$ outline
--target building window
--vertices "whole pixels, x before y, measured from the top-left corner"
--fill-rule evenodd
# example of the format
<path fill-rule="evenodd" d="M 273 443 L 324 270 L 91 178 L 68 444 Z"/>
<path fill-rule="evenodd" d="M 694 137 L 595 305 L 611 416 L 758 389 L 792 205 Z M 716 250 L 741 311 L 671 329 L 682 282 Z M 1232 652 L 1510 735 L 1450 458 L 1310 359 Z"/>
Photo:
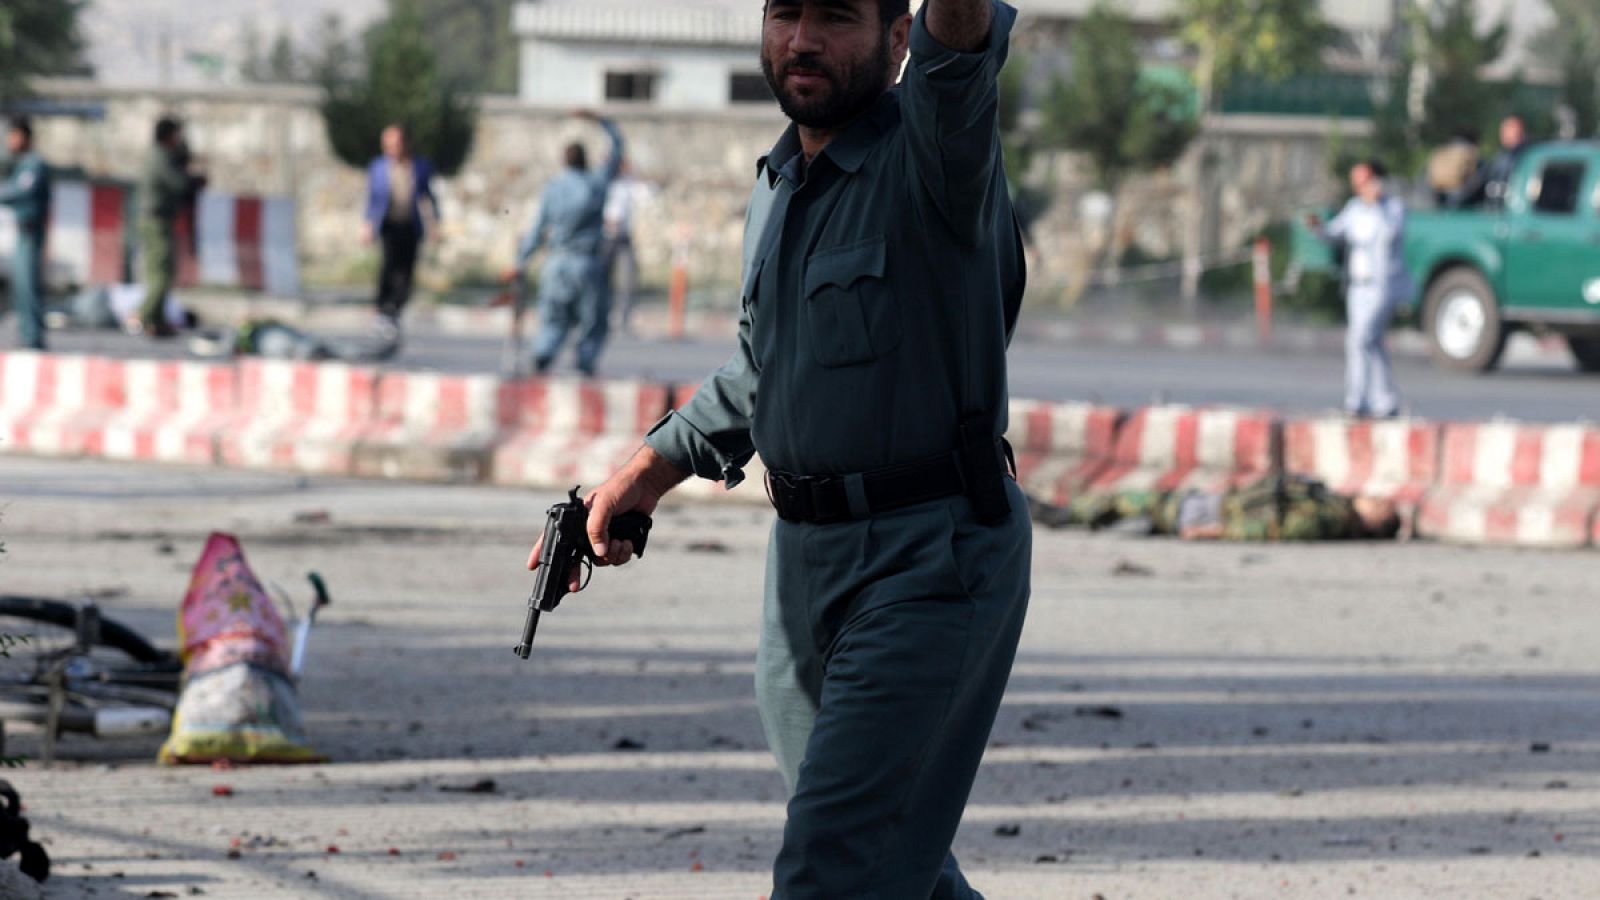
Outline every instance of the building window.
<path fill-rule="evenodd" d="M 735 73 L 730 76 L 729 91 L 730 102 L 735 104 L 758 103 L 772 103 L 774 98 L 764 75 L 757 73 Z"/>
<path fill-rule="evenodd" d="M 634 70 L 636 71 L 606 71 L 605 76 L 605 97 L 606 101 L 631 102 L 648 102 L 654 100 L 658 77 L 656 72 Z"/>

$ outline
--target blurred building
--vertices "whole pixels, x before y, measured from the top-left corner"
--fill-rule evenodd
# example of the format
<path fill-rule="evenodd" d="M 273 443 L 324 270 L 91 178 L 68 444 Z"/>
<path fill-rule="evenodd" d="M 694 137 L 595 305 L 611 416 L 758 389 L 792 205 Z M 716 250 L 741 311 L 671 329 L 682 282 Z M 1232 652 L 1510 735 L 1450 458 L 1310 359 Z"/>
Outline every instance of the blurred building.
<path fill-rule="evenodd" d="M 668 4 L 657 0 L 528 0 L 515 7 L 512 25 L 520 43 L 519 96 L 524 102 L 543 105 L 586 106 L 623 103 L 670 109 L 720 109 L 747 104 L 770 104 L 773 98 L 759 69 L 759 45 L 762 11 L 760 0 L 682 0 Z"/>
<path fill-rule="evenodd" d="M 759 69 L 760 0 L 524 0 L 514 9 L 512 25 L 520 43 L 519 97 L 526 103 L 557 106 L 627 104 L 678 110 L 724 109 L 769 104 L 772 98 Z M 1399 48 L 1392 38 L 1409 4 L 1431 0 L 1318 0 L 1327 20 L 1348 35 L 1331 62 L 1331 70 L 1281 85 L 1239 84 L 1236 98 L 1223 98 L 1227 111 L 1356 116 L 1369 115 L 1370 77 L 1393 60 Z M 1096 0 L 1026 0 L 1017 4 L 1023 17 L 1013 43 L 1032 60 L 1032 82 L 1043 83 L 1066 67 L 1065 52 L 1073 26 L 1089 12 Z M 1544 0 L 1478 0 L 1484 27 L 1505 19 L 1513 30 L 1510 52 L 1488 74 L 1501 78 L 1519 69 L 1538 69 L 1537 60 L 1526 58 L 1526 39 L 1553 22 Z M 1170 27 L 1178 0 L 1122 0 L 1116 6 L 1139 26 L 1151 62 L 1181 62 L 1185 52 Z"/>

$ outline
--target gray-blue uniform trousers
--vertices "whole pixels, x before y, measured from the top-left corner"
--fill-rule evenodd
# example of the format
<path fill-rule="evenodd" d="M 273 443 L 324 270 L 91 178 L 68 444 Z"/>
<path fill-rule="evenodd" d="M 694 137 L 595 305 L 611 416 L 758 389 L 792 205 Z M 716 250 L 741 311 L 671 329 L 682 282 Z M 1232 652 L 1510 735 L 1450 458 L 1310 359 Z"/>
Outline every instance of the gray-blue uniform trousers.
<path fill-rule="evenodd" d="M 18 342 L 21 347 L 43 350 L 45 346 L 43 287 L 43 255 L 50 208 L 50 174 L 48 165 L 37 154 L 30 151 L 17 159 L 10 177 L 0 188 L 0 203 L 11 208 L 16 220 L 16 242 L 11 270 L 11 293 L 13 310 L 18 322 Z"/>
<path fill-rule="evenodd" d="M 625 144 L 617 126 L 607 118 L 599 123 L 611 139 L 610 153 L 603 167 L 597 171 L 569 167 L 545 186 L 534 222 L 519 246 L 517 267 L 520 271 L 542 246 L 550 251 L 541 271 L 539 298 L 540 328 L 534 343 L 534 361 L 541 370 L 551 364 L 575 325 L 578 329 L 578 368 L 593 375 L 608 333 L 610 293 L 604 274 L 604 206 L 609 187 L 621 169 Z"/>
<path fill-rule="evenodd" d="M 683 407 L 653 428 L 646 442 L 679 468 L 733 485 L 755 449 L 770 470 L 847 476 L 952 452 L 965 414 L 987 413 L 998 437 L 1005 427 L 1007 302 L 1020 298 L 1024 276 L 1020 241 L 1007 191 L 996 124 L 996 77 L 1005 59 L 1015 10 L 997 2 L 987 48 L 963 54 L 941 47 L 916 18 L 905 80 L 806 165 L 792 125 L 760 165 L 746 227 L 746 263 L 738 352 Z M 972 898 L 950 849 L 1010 672 L 1027 605 L 1032 538 L 1023 495 L 1006 479 L 1012 514 L 999 525 L 980 525 L 966 496 L 955 496 L 835 525 L 777 521 L 771 532 L 756 690 L 763 726 L 791 792 L 782 848 L 775 864 L 774 900 Z"/>

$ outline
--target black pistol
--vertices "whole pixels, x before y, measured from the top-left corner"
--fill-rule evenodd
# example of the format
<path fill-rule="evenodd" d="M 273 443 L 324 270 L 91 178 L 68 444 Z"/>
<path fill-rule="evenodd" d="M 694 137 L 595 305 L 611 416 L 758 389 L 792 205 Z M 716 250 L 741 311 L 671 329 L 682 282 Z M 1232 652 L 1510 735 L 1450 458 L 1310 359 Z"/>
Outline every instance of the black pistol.
<path fill-rule="evenodd" d="M 553 611 L 568 593 L 571 574 L 578 565 L 586 569 L 584 585 L 592 571 L 595 556 L 587 534 L 588 511 L 578 496 L 578 486 L 569 491 L 569 500 L 552 506 L 548 511 L 534 589 L 528 600 L 528 610 L 521 642 L 514 650 L 521 659 L 528 659 L 541 612 Z M 632 542 L 634 555 L 643 556 L 652 521 L 648 515 L 638 512 L 626 512 L 612 516 L 608 528 L 610 540 Z"/>

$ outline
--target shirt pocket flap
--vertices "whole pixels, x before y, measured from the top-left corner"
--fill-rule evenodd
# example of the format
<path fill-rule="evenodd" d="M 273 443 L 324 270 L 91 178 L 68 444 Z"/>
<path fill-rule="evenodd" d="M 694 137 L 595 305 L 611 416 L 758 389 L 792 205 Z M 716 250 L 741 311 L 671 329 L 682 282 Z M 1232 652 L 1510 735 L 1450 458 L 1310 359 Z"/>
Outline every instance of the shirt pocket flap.
<path fill-rule="evenodd" d="M 842 289 L 850 287 L 862 278 L 883 278 L 886 266 L 886 239 L 880 236 L 852 244 L 816 252 L 808 260 L 803 281 L 804 295 L 810 297 L 822 288 L 830 285 Z"/>

